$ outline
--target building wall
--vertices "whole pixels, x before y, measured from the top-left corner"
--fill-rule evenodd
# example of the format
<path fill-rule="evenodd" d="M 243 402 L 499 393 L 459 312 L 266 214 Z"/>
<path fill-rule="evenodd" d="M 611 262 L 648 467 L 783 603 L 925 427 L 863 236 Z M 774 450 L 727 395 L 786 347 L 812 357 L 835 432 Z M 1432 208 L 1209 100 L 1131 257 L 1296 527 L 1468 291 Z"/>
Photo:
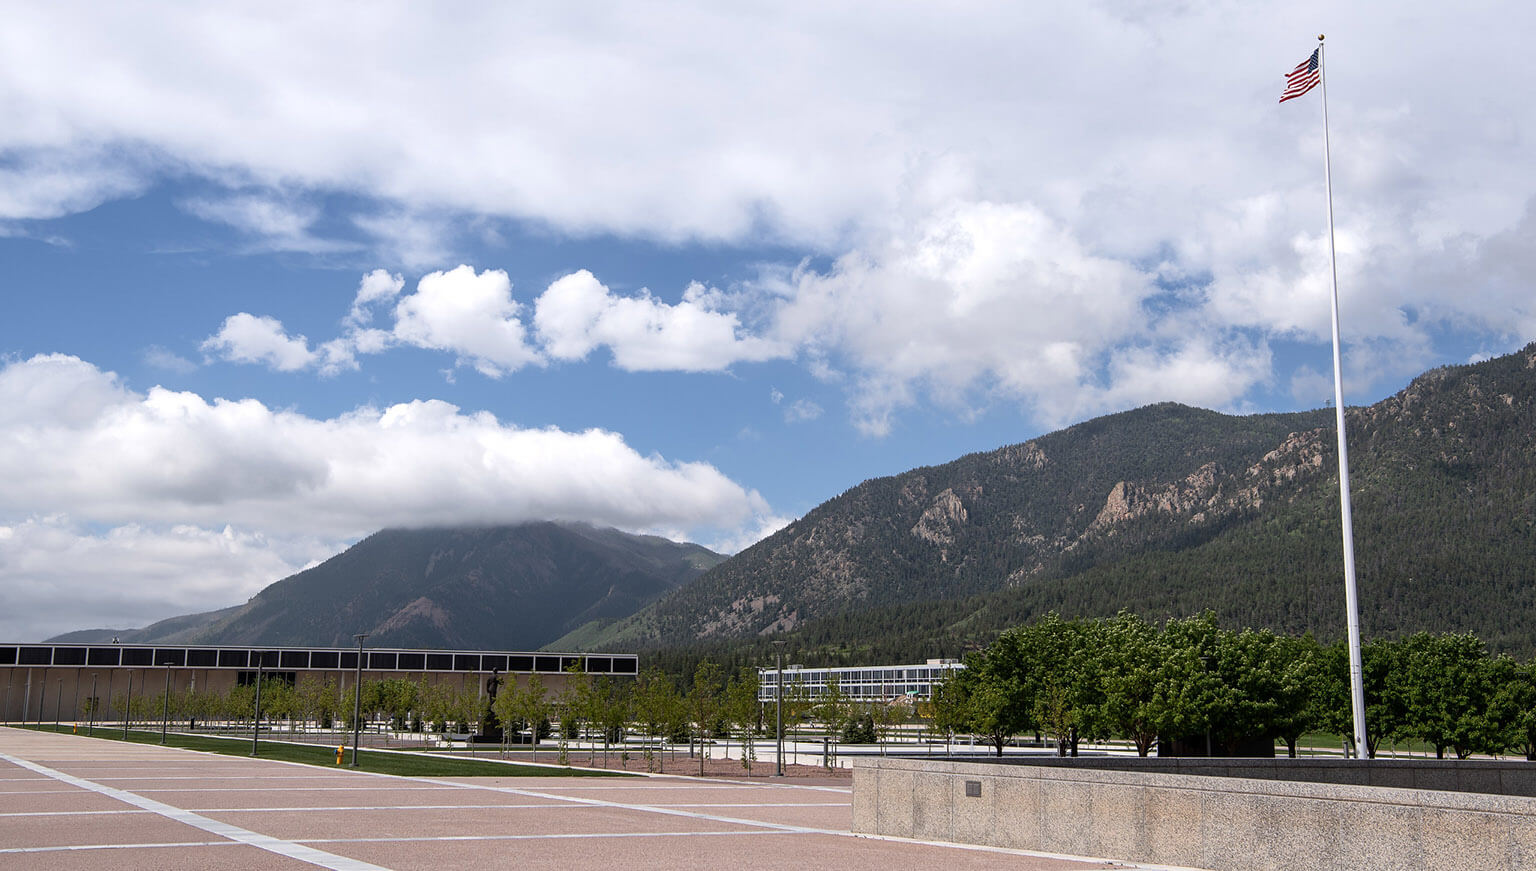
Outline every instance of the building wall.
<path fill-rule="evenodd" d="M 94 691 L 100 701 L 98 719 L 120 719 L 119 698 L 153 696 L 159 700 L 168 683 L 174 694 L 192 689 L 222 694 L 255 671 L 258 662 L 264 671 L 293 673 L 297 682 L 331 679 L 343 694 L 356 683 L 356 649 L 319 648 L 183 647 L 124 645 L 33 645 L 0 645 L 0 667 L 0 718 L 7 722 L 85 721 L 86 701 Z M 395 678 L 432 684 L 454 683 L 483 695 L 491 670 L 480 670 L 479 665 L 528 665 L 532 668 L 502 671 L 503 691 L 537 673 L 552 694 L 564 689 L 568 676 L 562 669 L 573 661 L 592 666 L 588 674 L 632 677 L 637 670 L 637 657 L 631 654 L 578 654 L 464 651 L 393 650 L 365 650 L 364 683 Z M 225 656 L 222 660 L 241 664 L 209 667 L 122 665 L 53 665 L 53 659 L 78 660 L 78 651 L 104 651 L 96 660 L 105 662 L 107 652 L 118 651 L 118 659 L 144 660 L 143 651 L 151 651 L 152 660 L 177 661 L 171 651 L 240 652 L 245 657 Z M 380 654 L 379 662 L 401 662 L 400 654 L 416 655 L 451 658 L 451 669 L 370 669 L 372 654 Z M 337 654 L 333 668 L 283 668 L 284 653 L 294 654 L 287 661 L 296 662 L 298 652 Z M 45 660 L 50 664 L 18 665 L 17 659 Z M 184 663 L 196 657 L 182 656 L 178 659 Z"/>

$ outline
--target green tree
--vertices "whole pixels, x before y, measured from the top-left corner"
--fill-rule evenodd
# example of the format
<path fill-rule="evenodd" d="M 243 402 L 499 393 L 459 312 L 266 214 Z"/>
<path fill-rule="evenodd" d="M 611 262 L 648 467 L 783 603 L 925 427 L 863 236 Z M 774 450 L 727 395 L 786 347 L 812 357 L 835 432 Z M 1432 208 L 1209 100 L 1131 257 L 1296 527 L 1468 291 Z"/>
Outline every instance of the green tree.
<path fill-rule="evenodd" d="M 1496 731 L 1487 716 L 1494 689 L 1489 683 L 1488 655 L 1483 643 L 1470 633 L 1435 635 L 1419 632 L 1401 642 L 1396 670 L 1387 680 L 1393 693 L 1401 698 L 1404 714 L 1403 731 L 1435 747 L 1438 758 L 1443 758 L 1446 747 L 1452 748 L 1459 759 L 1497 743 Z"/>
<path fill-rule="evenodd" d="M 1100 635 L 1102 645 L 1100 663 L 1104 686 L 1103 712 L 1110 731 L 1131 740 L 1140 756 L 1146 757 L 1158 736 L 1159 712 L 1157 698 L 1167 652 L 1157 629 L 1138 617 L 1123 611 L 1119 615 L 1102 623 Z"/>
<path fill-rule="evenodd" d="M 1031 678 L 1032 663 L 1028 660 L 1029 648 L 1018 631 L 1005 632 L 988 650 L 974 653 L 966 658 L 966 667 L 944 683 L 944 699 L 939 707 L 954 707 L 959 712 L 958 725 L 964 731 L 985 737 L 1000 757 L 1008 738 L 1035 725 L 1033 715 L 1036 708 L 1035 683 Z M 954 714 L 945 712 L 946 720 Z"/>
<path fill-rule="evenodd" d="M 835 674 L 829 674 L 822 693 L 816 701 L 812 714 L 823 726 L 825 737 L 831 740 L 840 734 L 849 714 L 850 708 L 850 700 L 847 694 L 841 689 L 839 676 Z"/>
<path fill-rule="evenodd" d="M 1280 673 L 1276 689 L 1276 709 L 1273 720 L 1276 736 L 1285 741 L 1290 759 L 1296 757 L 1300 736 L 1321 725 L 1321 693 L 1332 685 L 1323 678 L 1324 666 L 1321 647 L 1310 633 L 1299 637 L 1281 636 L 1276 639 L 1273 652 Z"/>
<path fill-rule="evenodd" d="M 1064 619 L 1052 612 L 1036 623 L 1012 633 L 1029 668 L 1019 670 L 1024 680 L 1033 683 L 1034 721 L 1056 740 L 1059 755 L 1076 755 L 1081 736 L 1102 736 L 1105 731 L 1105 695 L 1101 659 L 1102 645 L 1096 621 Z"/>
<path fill-rule="evenodd" d="M 687 703 L 678 692 L 674 683 L 659 669 L 651 668 L 637 678 L 635 700 L 635 714 L 645 728 L 648 739 L 645 752 L 648 762 L 655 761 L 664 769 L 661 752 L 653 752 L 650 740 L 658 739 L 662 742 L 674 732 L 680 718 L 686 722 L 686 713 Z M 664 750 L 664 743 L 658 743 L 657 751 Z"/>
<path fill-rule="evenodd" d="M 1216 668 L 1220 632 L 1211 613 L 1207 612 L 1199 617 L 1165 622 L 1161 635 L 1162 648 L 1165 658 L 1159 671 L 1151 709 L 1158 734 L 1167 737 L 1209 735 L 1214 731 L 1215 719 L 1226 705 L 1226 690 Z"/>
<path fill-rule="evenodd" d="M 1536 686 L 1530 664 L 1522 666 L 1510 657 L 1502 655 L 1489 659 L 1487 680 L 1491 690 L 1489 709 L 1490 724 L 1497 736 L 1495 742 L 1499 749 L 1515 747 L 1529 760 L 1536 760 Z"/>
<path fill-rule="evenodd" d="M 533 761 L 537 761 L 537 750 L 541 731 L 549 720 L 553 710 L 553 704 L 541 677 L 536 673 L 530 675 L 522 691 L 515 696 L 519 707 L 517 718 L 529 723 Z"/>
<path fill-rule="evenodd" d="M 718 719 L 721 707 L 722 671 L 719 665 L 710 660 L 706 659 L 698 663 L 694 671 L 692 688 L 689 697 L 689 703 L 695 726 L 695 733 L 698 744 L 698 759 L 700 776 L 704 775 L 705 740 L 707 727 Z"/>
<path fill-rule="evenodd" d="M 743 757 L 747 756 L 749 743 L 760 715 L 759 693 L 760 681 L 758 670 L 750 666 L 742 666 L 726 685 L 723 703 L 723 710 L 725 718 L 741 740 Z"/>

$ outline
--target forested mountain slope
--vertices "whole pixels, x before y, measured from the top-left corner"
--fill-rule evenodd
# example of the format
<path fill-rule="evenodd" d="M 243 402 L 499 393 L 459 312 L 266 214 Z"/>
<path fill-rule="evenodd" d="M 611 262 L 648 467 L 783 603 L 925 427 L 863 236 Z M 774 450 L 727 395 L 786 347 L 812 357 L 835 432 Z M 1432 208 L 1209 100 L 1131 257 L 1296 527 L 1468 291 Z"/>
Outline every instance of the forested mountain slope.
<path fill-rule="evenodd" d="M 791 633 L 804 645 L 935 656 L 1051 609 L 1070 615 L 1104 615 L 1126 608 L 1153 617 L 1193 614 L 1211 607 L 1223 622 L 1332 635 L 1342 630 L 1343 613 L 1336 454 L 1331 410 L 1238 417 L 1164 403 L 1097 419 L 1024 443 L 861 484 L 628 619 L 582 628 L 587 643 L 654 647 L 707 644 Z M 1536 640 L 1536 344 L 1515 354 L 1472 365 L 1434 369 L 1381 403 L 1348 411 L 1362 618 L 1367 633 L 1392 634 L 1422 629 L 1475 631 L 1495 648 L 1531 652 Z"/>

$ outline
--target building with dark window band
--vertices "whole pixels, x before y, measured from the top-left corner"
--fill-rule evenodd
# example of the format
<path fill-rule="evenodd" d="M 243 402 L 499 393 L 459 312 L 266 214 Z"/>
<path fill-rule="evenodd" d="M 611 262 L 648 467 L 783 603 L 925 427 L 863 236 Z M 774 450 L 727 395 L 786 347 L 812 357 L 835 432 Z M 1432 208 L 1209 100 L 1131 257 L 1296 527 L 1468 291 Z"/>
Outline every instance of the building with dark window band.
<path fill-rule="evenodd" d="M 4 685 L 0 716 L 5 721 L 53 721 L 56 712 L 65 720 L 77 719 L 95 680 L 95 693 L 105 707 L 121 693 L 158 695 L 164 692 L 168 673 L 172 691 L 225 692 L 232 686 L 252 683 L 258 671 L 292 682 L 311 676 L 335 679 L 339 692 L 346 692 L 358 672 L 358 648 L 244 646 L 99 644 L 0 644 L 0 680 Z M 430 685 L 453 682 L 480 690 L 488 674 L 498 672 L 511 681 L 537 673 L 552 692 L 562 690 L 570 668 L 595 676 L 634 677 L 639 669 L 636 654 L 431 650 L 383 648 L 363 648 L 363 681 L 396 678 L 425 681 Z"/>

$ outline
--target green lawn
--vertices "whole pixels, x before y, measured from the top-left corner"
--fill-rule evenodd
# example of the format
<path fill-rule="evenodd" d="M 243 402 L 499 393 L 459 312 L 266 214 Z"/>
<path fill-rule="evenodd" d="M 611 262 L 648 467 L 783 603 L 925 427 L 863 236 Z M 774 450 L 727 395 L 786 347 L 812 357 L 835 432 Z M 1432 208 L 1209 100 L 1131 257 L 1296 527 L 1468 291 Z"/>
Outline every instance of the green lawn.
<path fill-rule="evenodd" d="M 507 777 L 532 776 L 543 777 L 576 776 L 633 776 L 620 773 L 598 772 L 559 767 L 549 768 L 495 761 L 432 757 L 403 753 L 362 749 L 358 756 L 358 770 L 403 776 L 484 776 Z M 337 768 L 335 746 L 269 741 L 260 741 L 257 755 L 261 758 Z M 251 739 L 201 736 L 172 732 L 165 737 L 167 746 L 235 756 L 251 756 Z M 158 730 L 131 730 L 126 741 L 143 744 L 159 744 L 161 736 Z M 124 741 L 122 728 L 97 726 L 93 738 Z M 20 727 L 39 731 L 73 733 L 72 727 L 46 724 Z M 342 768 L 350 767 L 351 751 L 349 746 L 344 754 Z"/>

